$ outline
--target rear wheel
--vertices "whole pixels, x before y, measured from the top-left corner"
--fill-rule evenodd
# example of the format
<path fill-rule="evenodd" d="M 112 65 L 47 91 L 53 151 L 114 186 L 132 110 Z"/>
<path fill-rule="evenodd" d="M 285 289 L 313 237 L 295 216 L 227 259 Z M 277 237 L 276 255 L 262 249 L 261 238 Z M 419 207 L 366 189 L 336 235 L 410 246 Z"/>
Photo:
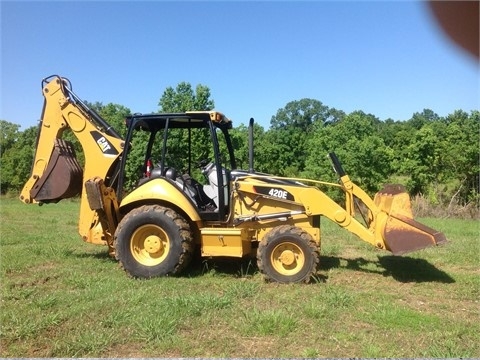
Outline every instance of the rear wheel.
<path fill-rule="evenodd" d="M 119 224 L 114 236 L 115 256 L 122 266 L 132 277 L 147 278 L 178 274 L 189 264 L 193 251 L 193 240 L 191 231 L 187 222 L 181 216 L 171 209 L 156 205 L 147 205 L 133 210 L 125 216 Z"/>
<path fill-rule="evenodd" d="M 310 234 L 299 228 L 289 225 L 282 225 L 271 230 L 260 242 L 257 254 L 257 263 L 260 270 L 264 275 L 267 280 L 283 283 L 288 283 L 309 282 L 312 276 L 315 272 L 319 261 L 319 250 L 317 245 Z"/>

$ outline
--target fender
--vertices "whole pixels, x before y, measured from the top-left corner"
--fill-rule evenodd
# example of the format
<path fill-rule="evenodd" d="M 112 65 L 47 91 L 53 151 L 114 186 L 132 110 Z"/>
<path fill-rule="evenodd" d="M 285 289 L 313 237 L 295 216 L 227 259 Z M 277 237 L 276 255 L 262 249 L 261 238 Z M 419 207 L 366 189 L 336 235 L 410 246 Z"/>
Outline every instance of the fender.
<path fill-rule="evenodd" d="M 174 204 L 184 211 L 192 221 L 196 222 L 201 220 L 196 208 L 193 206 L 184 193 L 168 181 L 164 179 L 159 178 L 151 180 L 134 190 L 123 199 L 119 207 L 121 213 L 122 209 L 130 204 L 141 201 L 150 200 L 150 201 L 156 199 Z"/>

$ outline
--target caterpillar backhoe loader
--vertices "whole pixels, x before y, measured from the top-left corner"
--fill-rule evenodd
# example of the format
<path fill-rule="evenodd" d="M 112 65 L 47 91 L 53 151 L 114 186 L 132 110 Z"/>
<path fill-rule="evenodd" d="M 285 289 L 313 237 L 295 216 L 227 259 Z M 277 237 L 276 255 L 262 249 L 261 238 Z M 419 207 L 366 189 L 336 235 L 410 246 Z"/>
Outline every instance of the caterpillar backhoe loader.
<path fill-rule="evenodd" d="M 218 111 L 195 111 L 182 113 L 136 114 L 126 118 L 127 133 L 124 139 L 73 93 L 71 85 L 66 78 L 52 76 L 41 81 L 45 100 L 38 135 L 32 172 L 19 197 L 25 203 L 54 203 L 66 198 L 81 195 L 79 232 L 84 241 L 108 246 L 110 255 L 116 258 L 128 274 L 139 279 L 178 274 L 187 267 L 195 250 L 205 257 L 256 258 L 259 269 L 266 279 L 283 283 L 294 282 L 308 282 L 316 270 L 320 256 L 320 220 L 324 216 L 377 248 L 400 254 L 446 242 L 445 235 L 413 220 L 408 193 L 399 185 L 388 185 L 372 199 L 348 177 L 334 153 L 329 154 L 340 182 L 330 183 L 315 180 L 279 177 L 257 172 L 253 169 L 253 118 L 249 127 L 249 170 L 238 170 L 229 133 L 233 123 Z M 81 144 L 86 159 L 83 167 L 77 159 L 72 143 L 61 138 L 66 129 L 71 130 Z M 319 188 L 333 186 L 344 194 L 344 204 L 340 205 Z M 131 179 L 126 175 L 138 167 L 138 178 Z M 363 214 L 363 220 L 356 217 L 356 212 Z"/>

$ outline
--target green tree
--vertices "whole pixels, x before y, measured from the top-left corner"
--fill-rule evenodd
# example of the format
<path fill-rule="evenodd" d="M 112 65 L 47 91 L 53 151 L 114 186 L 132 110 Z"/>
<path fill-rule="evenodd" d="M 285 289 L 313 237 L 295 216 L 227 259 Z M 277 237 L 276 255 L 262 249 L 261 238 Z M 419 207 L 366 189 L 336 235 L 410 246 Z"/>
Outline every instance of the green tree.
<path fill-rule="evenodd" d="M 270 129 L 265 135 L 262 156 L 262 165 L 266 167 L 265 171 L 276 175 L 287 176 L 294 176 L 305 169 L 305 161 L 309 150 L 306 145 L 313 132 L 314 125 L 318 128 L 332 122 L 334 123 L 341 114 L 339 111 L 332 111 L 318 100 L 305 98 L 300 100 L 287 103 L 285 107 L 278 110 L 275 116 L 272 117 Z"/>
<path fill-rule="evenodd" d="M 13 143 L 2 153 L 1 160 L 1 174 L 0 178 L 1 184 L 1 193 L 14 192 L 20 190 L 30 175 L 35 149 L 35 144 L 38 127 L 33 126 L 22 132 L 19 132 L 17 137 Z"/>
<path fill-rule="evenodd" d="M 480 166 L 480 111 L 473 111 L 469 114 L 464 111 L 458 110 L 447 116 L 445 120 L 446 125 L 442 145 L 441 151 L 443 155 L 443 160 L 441 168 L 446 173 L 445 178 L 451 180 L 453 188 L 450 197 L 450 201 L 455 201 L 463 205 L 470 202 L 477 202 L 477 207 L 479 202 Z"/>
<path fill-rule="evenodd" d="M 407 149 L 401 168 L 403 174 L 408 175 L 409 179 L 407 183 L 411 195 L 422 194 L 432 203 L 447 206 L 453 203 L 465 204 L 474 201 L 478 201 L 479 168 L 480 152 L 479 148 L 480 140 L 480 122 L 479 111 L 473 111 L 470 115 L 464 111 L 458 110 L 444 118 L 436 118 L 432 121 L 426 122 L 415 133 Z"/>
<path fill-rule="evenodd" d="M 19 135 L 19 131 L 20 125 L 14 124 L 4 120 L 0 120 L 0 156 L 2 156 L 4 152 L 13 146 L 17 139 Z"/>
<path fill-rule="evenodd" d="M 425 109 L 420 113 L 418 112 L 414 113 L 411 119 L 407 121 L 407 125 L 411 126 L 417 130 L 421 129 L 423 126 L 429 123 L 435 122 L 440 120 L 440 118 L 435 112 L 430 109 Z"/>
<path fill-rule="evenodd" d="M 278 130 L 283 129 L 286 127 L 293 127 L 301 131 L 308 131 L 314 123 L 319 122 L 323 123 L 326 122 L 329 116 L 329 109 L 319 101 L 313 99 L 305 98 L 300 100 L 287 103 L 285 107 L 278 110 L 275 116 L 272 117 L 270 124 L 272 129 Z"/>
<path fill-rule="evenodd" d="M 440 127 L 430 123 L 422 126 L 415 134 L 412 142 L 407 148 L 408 155 L 404 160 L 402 166 L 403 173 L 409 174 L 410 178 L 407 183 L 407 187 L 412 195 L 421 194 L 429 196 L 431 201 L 437 201 L 432 197 L 436 196 L 434 192 L 428 189 L 439 181 L 441 164 L 442 164 L 441 139 Z"/>
<path fill-rule="evenodd" d="M 372 194 L 378 191 L 391 173 L 392 150 L 384 142 L 379 133 L 382 124 L 375 116 L 357 111 L 346 116 L 341 120 L 330 126 L 322 127 L 316 127 L 314 134 L 308 141 L 308 148 L 311 149 L 306 160 L 306 169 L 304 173 L 305 177 L 326 181 L 336 182 L 337 178 L 332 169 L 328 153 L 335 152 L 342 164 L 344 169 L 351 179 L 368 192 Z"/>
<path fill-rule="evenodd" d="M 400 175 L 404 159 L 408 158 L 408 147 L 412 142 L 415 136 L 417 130 L 404 121 L 393 121 L 392 119 L 388 119 L 380 124 L 379 133 L 385 144 L 392 149 L 392 162 L 391 167 L 392 175 Z"/>
<path fill-rule="evenodd" d="M 92 107 L 99 115 L 123 137 L 127 136 L 126 135 L 127 129 L 125 123 L 125 118 L 131 114 L 131 110 L 124 106 L 119 104 L 109 103 L 105 105 L 97 102 Z"/>
<path fill-rule="evenodd" d="M 249 169 L 249 157 L 248 128 L 245 124 L 241 124 L 229 131 L 236 158 L 237 168 L 247 170 Z M 254 143 L 253 147 L 254 153 L 254 170 L 264 172 L 270 171 L 264 166 L 265 157 L 263 156 L 265 147 L 268 143 L 264 140 L 265 136 L 265 131 L 263 127 L 257 123 L 254 123 L 253 131 Z M 221 150 L 226 152 L 226 148 Z"/>
<path fill-rule="evenodd" d="M 206 111 L 214 109 L 214 101 L 210 97 L 210 89 L 206 86 L 199 84 L 194 91 L 190 83 L 186 82 L 180 82 L 174 90 L 172 87 L 167 87 L 158 103 L 161 112 L 167 112 L 172 113 L 177 112 L 196 111 Z"/>

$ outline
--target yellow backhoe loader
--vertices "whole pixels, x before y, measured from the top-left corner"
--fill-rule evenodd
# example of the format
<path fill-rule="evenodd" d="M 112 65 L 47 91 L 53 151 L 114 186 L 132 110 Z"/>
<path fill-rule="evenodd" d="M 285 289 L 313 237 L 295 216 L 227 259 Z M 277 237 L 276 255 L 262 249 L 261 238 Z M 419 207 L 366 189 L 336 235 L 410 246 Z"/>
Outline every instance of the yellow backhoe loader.
<path fill-rule="evenodd" d="M 320 256 L 320 221 L 322 217 L 329 219 L 375 247 L 399 254 L 446 242 L 445 235 L 413 220 L 408 193 L 399 185 L 388 185 L 372 199 L 348 177 L 334 153 L 329 154 L 340 182 L 330 183 L 315 180 L 279 177 L 253 171 L 253 118 L 249 127 L 249 170 L 238 170 L 229 133 L 233 123 L 218 111 L 195 111 L 182 113 L 136 114 L 126 118 L 127 136 L 123 138 L 73 93 L 69 80 L 55 75 L 42 80 L 42 87 L 45 100 L 38 136 L 32 172 L 19 197 L 25 203 L 52 203 L 81 194 L 79 232 L 84 241 L 108 246 L 109 251 L 132 277 L 145 278 L 178 274 L 188 266 L 194 252 L 198 250 L 202 257 L 256 258 L 259 269 L 268 280 L 284 283 L 295 282 L 308 282 L 316 271 Z M 71 143 L 61 138 L 67 128 L 77 137 L 83 149 L 85 164 L 81 167 Z M 336 188 L 344 194 L 344 205 L 340 205 L 319 188 L 324 186 Z M 138 178 L 132 180 L 126 176 L 138 169 Z M 356 217 L 360 209 L 364 220 Z"/>

